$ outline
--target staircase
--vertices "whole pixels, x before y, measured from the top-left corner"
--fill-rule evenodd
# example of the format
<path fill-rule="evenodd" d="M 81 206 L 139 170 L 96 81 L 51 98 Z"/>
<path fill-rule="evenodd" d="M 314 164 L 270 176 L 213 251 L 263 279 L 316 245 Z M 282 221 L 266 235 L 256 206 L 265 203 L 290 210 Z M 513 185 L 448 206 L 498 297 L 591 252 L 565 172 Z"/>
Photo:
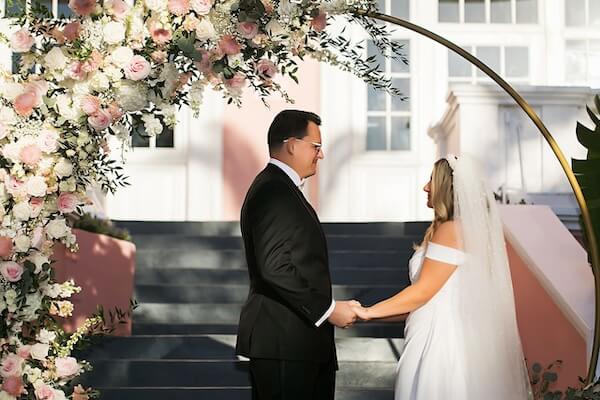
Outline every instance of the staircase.
<path fill-rule="evenodd" d="M 182 400 L 195 399 L 218 400 L 251 400 L 247 362 L 239 361 L 234 354 L 236 326 L 241 306 L 248 293 L 248 280 L 238 223 L 122 222 L 118 225 L 130 229 L 137 247 L 135 296 L 140 305 L 134 314 L 132 337 L 106 338 L 83 355 L 94 366 L 94 370 L 83 377 L 84 383 L 100 389 L 104 400 Z M 393 294 L 408 284 L 407 262 L 414 242 L 420 239 L 426 227 L 424 223 L 373 223 L 367 224 L 338 223 L 324 225 L 330 251 L 330 265 L 336 299 L 356 299 L 367 305 Z M 337 400 L 392 400 L 395 366 L 402 347 L 403 323 L 369 323 L 335 331 L 340 368 L 337 375 Z"/>

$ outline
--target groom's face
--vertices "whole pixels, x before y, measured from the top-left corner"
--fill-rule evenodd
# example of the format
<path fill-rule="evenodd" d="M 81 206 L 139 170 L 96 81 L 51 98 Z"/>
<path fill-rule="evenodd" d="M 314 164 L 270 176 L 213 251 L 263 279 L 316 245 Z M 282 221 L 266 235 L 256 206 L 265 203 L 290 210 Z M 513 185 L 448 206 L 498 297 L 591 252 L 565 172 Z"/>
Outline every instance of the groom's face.
<path fill-rule="evenodd" d="M 321 144 L 321 134 L 319 126 L 310 120 L 307 127 L 307 135 L 300 140 L 296 140 L 294 144 L 294 153 L 295 163 L 298 167 L 299 171 L 297 171 L 302 178 L 306 178 L 314 175 L 317 171 L 317 162 L 324 157 L 322 149 L 314 144 Z"/>

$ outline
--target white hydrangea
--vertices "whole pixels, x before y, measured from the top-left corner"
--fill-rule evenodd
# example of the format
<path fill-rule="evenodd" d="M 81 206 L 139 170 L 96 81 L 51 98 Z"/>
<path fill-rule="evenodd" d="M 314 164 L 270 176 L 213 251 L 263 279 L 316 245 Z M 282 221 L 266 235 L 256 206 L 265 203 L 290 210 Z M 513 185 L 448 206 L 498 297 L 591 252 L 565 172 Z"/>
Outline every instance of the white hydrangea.
<path fill-rule="evenodd" d="M 111 21 L 106 24 L 103 29 L 104 41 L 109 44 L 117 44 L 122 42 L 125 38 L 125 27 L 123 23 L 118 21 Z"/>
<path fill-rule="evenodd" d="M 59 239 L 66 236 L 67 232 L 69 231 L 69 227 L 68 227 L 64 218 L 52 220 L 46 225 L 46 230 L 47 236 L 51 239 Z"/>
<path fill-rule="evenodd" d="M 48 355 L 50 345 L 43 343 L 37 343 L 33 345 L 32 344 L 30 351 L 31 356 L 33 359 L 42 361 L 45 360 Z"/>
<path fill-rule="evenodd" d="M 38 334 L 37 336 L 37 340 L 42 343 L 47 344 L 48 344 L 52 342 L 56 339 L 56 333 L 52 331 L 50 331 L 44 328 L 42 328 Z"/>
<path fill-rule="evenodd" d="M 150 136 L 154 136 L 158 135 L 163 131 L 163 127 L 159 119 L 155 118 L 152 114 L 143 114 L 141 117 L 144 123 L 145 131 L 146 135 Z"/>
<path fill-rule="evenodd" d="M 61 48 L 55 45 L 44 57 L 45 67 L 51 70 L 62 70 L 66 67 L 68 59 L 64 54 Z"/>
<path fill-rule="evenodd" d="M 29 219 L 32 211 L 30 206 L 28 202 L 27 201 L 23 201 L 18 203 L 13 207 L 12 212 L 13 215 L 16 220 L 21 221 L 25 221 Z"/>
<path fill-rule="evenodd" d="M 148 107 L 148 101 L 147 90 L 144 85 L 135 83 L 130 81 L 122 82 L 118 90 L 118 100 L 124 111 L 138 111 Z"/>
<path fill-rule="evenodd" d="M 54 171 L 56 175 L 60 178 L 70 177 L 73 172 L 73 165 L 68 159 L 62 158 L 61 158 L 54 167 Z"/>

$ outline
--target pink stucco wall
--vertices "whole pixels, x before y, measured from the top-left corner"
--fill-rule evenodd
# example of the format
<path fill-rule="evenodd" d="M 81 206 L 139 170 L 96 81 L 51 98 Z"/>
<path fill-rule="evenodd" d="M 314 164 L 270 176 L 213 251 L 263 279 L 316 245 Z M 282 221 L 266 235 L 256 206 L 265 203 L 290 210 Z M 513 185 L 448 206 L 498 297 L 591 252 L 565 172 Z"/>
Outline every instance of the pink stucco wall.
<path fill-rule="evenodd" d="M 255 176 L 264 167 L 268 160 L 267 133 L 269 125 L 276 114 L 282 110 L 290 108 L 304 110 L 319 113 L 320 107 L 320 81 L 319 64 L 311 59 L 300 63 L 300 68 L 298 72 L 299 85 L 287 78 L 278 80 L 296 102 L 290 105 L 278 96 L 272 96 L 267 100 L 271 108 L 266 108 L 251 89 L 246 89 L 243 98 L 243 105 L 241 109 L 234 106 L 226 106 L 224 118 L 223 145 L 223 175 L 224 179 L 223 196 L 223 220 L 238 220 L 241 207 L 245 194 Z M 315 188 L 319 185 L 313 184 L 309 194 L 311 201 L 315 204 L 318 195 Z"/>

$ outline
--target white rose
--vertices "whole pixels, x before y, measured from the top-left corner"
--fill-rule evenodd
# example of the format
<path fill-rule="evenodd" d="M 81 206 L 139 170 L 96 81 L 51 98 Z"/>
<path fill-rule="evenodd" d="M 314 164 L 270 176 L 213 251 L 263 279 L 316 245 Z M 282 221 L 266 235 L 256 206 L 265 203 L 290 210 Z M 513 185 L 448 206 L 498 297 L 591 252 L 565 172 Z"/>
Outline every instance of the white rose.
<path fill-rule="evenodd" d="M 163 127 L 160 121 L 156 118 L 150 114 L 145 114 L 141 116 L 144 123 L 145 133 L 150 136 L 154 136 L 158 135 L 163 131 Z"/>
<path fill-rule="evenodd" d="M 4 145 L 2 149 L 2 155 L 6 158 L 14 162 L 19 162 L 20 157 L 21 145 L 20 147 L 18 143 L 9 143 L 5 145 Z"/>
<path fill-rule="evenodd" d="M 24 252 L 28 251 L 31 245 L 31 241 L 29 237 L 25 235 L 19 235 L 14 239 L 15 245 L 16 250 L 19 252 Z"/>
<path fill-rule="evenodd" d="M 32 211 L 30 205 L 26 202 L 20 202 L 15 205 L 12 210 L 13 215 L 17 220 L 21 221 L 25 221 L 29 219 Z"/>
<path fill-rule="evenodd" d="M 4 98 L 9 101 L 14 101 L 16 97 L 23 93 L 23 87 L 21 84 L 13 82 L 3 82 L 2 85 L 1 92 Z"/>
<path fill-rule="evenodd" d="M 104 41 L 110 44 L 117 44 L 121 42 L 125 39 L 125 27 L 122 22 L 112 21 L 105 25 L 103 29 Z"/>
<path fill-rule="evenodd" d="M 41 329 L 37 336 L 37 340 L 42 343 L 47 344 L 54 341 L 56 338 L 56 333 L 55 333 L 44 328 L 42 329 Z"/>
<path fill-rule="evenodd" d="M 66 66 L 68 60 L 65 56 L 63 52 L 60 47 L 54 46 L 44 57 L 45 65 L 48 69 L 53 70 L 63 70 Z"/>
<path fill-rule="evenodd" d="M 203 17 L 196 28 L 196 36 L 198 40 L 208 40 L 216 38 L 216 32 L 214 27 L 208 17 Z"/>
<path fill-rule="evenodd" d="M 276 19 L 272 19 L 265 27 L 265 30 L 271 37 L 285 35 L 286 33 L 285 29 L 283 27 Z"/>
<path fill-rule="evenodd" d="M 161 11 L 166 9 L 167 3 L 166 1 L 162 0 L 145 0 L 144 2 L 147 8 L 153 11 Z"/>
<path fill-rule="evenodd" d="M 227 57 L 228 61 L 228 65 L 233 68 L 236 68 L 242 65 L 243 61 L 243 57 L 242 53 L 239 53 L 233 56 L 229 56 Z"/>
<path fill-rule="evenodd" d="M 111 54 L 111 59 L 114 64 L 120 68 L 125 67 L 130 62 L 134 55 L 133 50 L 128 47 L 120 46 L 115 49 Z"/>
<path fill-rule="evenodd" d="M 36 344 L 31 346 L 30 352 L 31 356 L 33 359 L 43 361 L 48 356 L 49 346 L 48 344 L 42 343 L 38 343 Z"/>
<path fill-rule="evenodd" d="M 110 83 L 108 78 L 105 74 L 100 72 L 96 72 L 93 76 L 91 80 L 91 87 L 95 90 L 101 92 L 108 90 L 110 86 Z"/>
<path fill-rule="evenodd" d="M 28 258 L 35 264 L 36 267 L 34 273 L 37 274 L 41 271 L 44 264 L 48 264 L 49 262 L 49 258 L 41 253 L 38 252 Z"/>
<path fill-rule="evenodd" d="M 3 391 L 0 391 L 0 400 L 16 400 L 16 397 L 13 396 L 9 394 L 5 391 L 1 390 Z"/>
<path fill-rule="evenodd" d="M 70 177 L 73 171 L 73 166 L 71 162 L 65 158 L 61 158 L 57 164 L 55 165 L 54 170 L 55 173 L 59 178 Z"/>
<path fill-rule="evenodd" d="M 12 125 L 17 122 L 17 117 L 15 112 L 12 108 L 8 107 L 0 107 L 0 122 L 4 123 L 8 125 Z"/>
<path fill-rule="evenodd" d="M 41 197 L 45 196 L 48 188 L 44 178 L 40 176 L 33 176 L 26 182 L 27 193 L 32 196 L 37 197 Z"/>
<path fill-rule="evenodd" d="M 32 382 L 38 381 L 41 378 L 42 372 L 39 368 L 34 368 L 28 365 L 26 365 L 24 369 L 24 375 L 27 375 L 29 381 Z"/>
<path fill-rule="evenodd" d="M 57 219 L 49 222 L 46 226 L 46 233 L 50 239 L 59 239 L 65 236 L 69 232 L 69 228 L 66 224 L 65 219 Z"/>

